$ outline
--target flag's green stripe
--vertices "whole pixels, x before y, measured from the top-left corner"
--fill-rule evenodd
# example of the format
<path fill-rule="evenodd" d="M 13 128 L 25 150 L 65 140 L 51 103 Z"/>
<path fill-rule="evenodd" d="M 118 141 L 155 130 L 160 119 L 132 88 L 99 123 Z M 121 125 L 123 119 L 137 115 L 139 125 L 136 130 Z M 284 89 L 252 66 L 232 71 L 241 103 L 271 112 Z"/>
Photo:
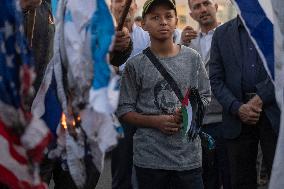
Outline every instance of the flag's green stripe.
<path fill-rule="evenodd" d="M 183 121 L 183 126 L 182 131 L 185 136 L 187 130 L 188 124 L 188 115 L 187 108 L 186 107 L 182 107 L 182 111 Z"/>

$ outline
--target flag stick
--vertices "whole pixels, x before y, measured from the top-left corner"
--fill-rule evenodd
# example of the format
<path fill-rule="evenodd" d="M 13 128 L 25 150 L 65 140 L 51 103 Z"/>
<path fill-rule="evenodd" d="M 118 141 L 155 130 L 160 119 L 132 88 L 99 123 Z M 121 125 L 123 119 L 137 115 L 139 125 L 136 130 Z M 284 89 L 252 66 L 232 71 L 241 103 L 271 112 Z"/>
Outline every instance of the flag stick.
<path fill-rule="evenodd" d="M 125 4 L 125 7 L 120 18 L 117 28 L 117 31 L 121 31 L 123 27 L 124 23 L 130 8 L 132 1 L 133 0 L 127 0 Z"/>

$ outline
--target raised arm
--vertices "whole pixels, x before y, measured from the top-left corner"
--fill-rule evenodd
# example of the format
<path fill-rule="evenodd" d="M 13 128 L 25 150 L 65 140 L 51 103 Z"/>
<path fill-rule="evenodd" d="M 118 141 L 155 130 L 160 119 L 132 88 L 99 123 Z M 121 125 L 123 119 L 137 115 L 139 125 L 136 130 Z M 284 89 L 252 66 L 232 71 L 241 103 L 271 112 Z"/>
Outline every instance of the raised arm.
<path fill-rule="evenodd" d="M 110 62 L 113 66 L 117 66 L 117 67 L 125 63 L 130 56 L 133 48 L 133 44 L 130 37 L 130 34 L 127 28 L 123 28 L 123 30 L 121 31 L 116 31 L 114 45 L 113 50 L 110 54 Z"/>

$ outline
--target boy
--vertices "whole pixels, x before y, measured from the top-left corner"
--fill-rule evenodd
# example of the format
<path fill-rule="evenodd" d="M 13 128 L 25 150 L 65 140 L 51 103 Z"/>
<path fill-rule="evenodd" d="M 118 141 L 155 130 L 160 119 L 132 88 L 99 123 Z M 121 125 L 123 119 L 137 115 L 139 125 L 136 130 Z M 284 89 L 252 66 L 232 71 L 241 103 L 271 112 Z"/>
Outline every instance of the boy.
<path fill-rule="evenodd" d="M 141 53 L 128 60 L 122 77 L 120 101 L 117 113 L 121 121 L 138 127 L 134 137 L 134 142 L 133 146 L 134 158 L 133 158 L 138 181 L 139 189 L 164 189 L 169 187 L 179 189 L 202 189 L 203 187 L 201 172 L 201 146 L 199 137 L 192 141 L 188 141 L 181 132 L 181 112 L 176 109 L 182 105 L 170 86 L 160 73 L 150 61 L 145 54 Z M 192 49 L 174 44 L 173 39 L 173 34 L 177 24 L 176 4 L 171 0 L 147 0 L 144 5 L 142 15 L 143 19 L 142 24 L 143 29 L 149 32 L 151 43 L 150 49 L 177 83 L 184 96 L 189 87 L 197 87 L 205 105 L 209 102 L 210 90 L 209 81 L 204 66 L 198 53 Z"/>

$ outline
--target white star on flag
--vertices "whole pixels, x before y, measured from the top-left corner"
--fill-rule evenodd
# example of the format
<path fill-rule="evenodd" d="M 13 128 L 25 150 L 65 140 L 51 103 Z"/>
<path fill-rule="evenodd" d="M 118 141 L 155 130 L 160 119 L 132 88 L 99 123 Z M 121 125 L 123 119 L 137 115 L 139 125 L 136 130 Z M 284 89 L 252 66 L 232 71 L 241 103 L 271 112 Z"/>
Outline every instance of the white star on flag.
<path fill-rule="evenodd" d="M 14 55 L 13 55 L 8 56 L 7 54 L 6 58 L 6 62 L 8 67 L 13 68 L 14 67 L 13 62 Z"/>
<path fill-rule="evenodd" d="M 13 31 L 13 27 L 7 20 L 5 23 L 5 39 L 8 39 L 11 35 L 12 37 Z"/>
<path fill-rule="evenodd" d="M 5 45 L 3 40 L 0 46 L 1 50 L 1 52 L 4 54 L 6 54 L 6 50 Z"/>

